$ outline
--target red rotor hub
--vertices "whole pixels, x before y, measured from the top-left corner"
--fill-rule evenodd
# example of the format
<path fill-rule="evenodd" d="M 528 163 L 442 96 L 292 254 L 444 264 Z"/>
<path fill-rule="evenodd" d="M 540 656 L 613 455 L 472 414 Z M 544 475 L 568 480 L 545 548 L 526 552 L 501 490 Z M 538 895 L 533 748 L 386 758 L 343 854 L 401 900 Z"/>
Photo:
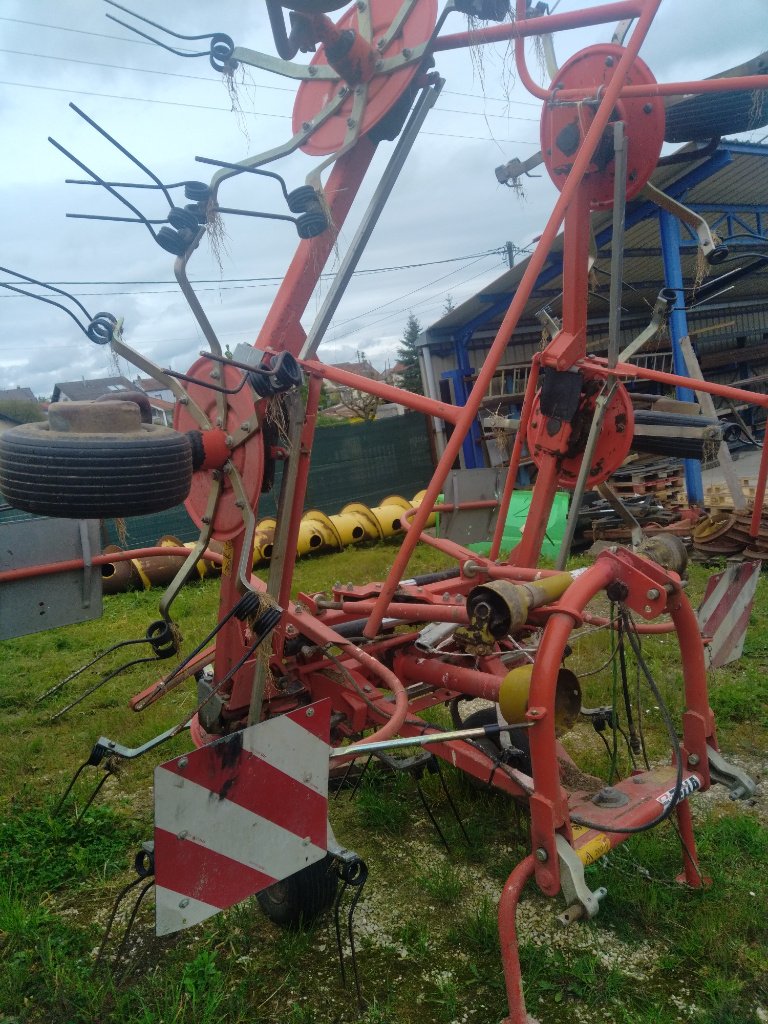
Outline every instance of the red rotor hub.
<path fill-rule="evenodd" d="M 202 432 L 204 462 L 193 474 L 191 489 L 185 503 L 188 513 L 198 527 L 203 527 L 214 476 L 229 459 L 240 474 L 249 503 L 255 509 L 261 490 L 264 468 L 264 445 L 262 432 L 252 435 L 242 444 L 232 447 L 242 435 L 242 427 L 254 415 L 255 401 L 253 393 L 247 385 L 237 392 L 226 396 L 227 404 L 225 422 L 217 423 L 217 393 L 201 383 L 187 383 L 187 390 L 190 396 L 204 411 L 213 425 L 212 429 Z M 243 530 L 243 515 L 226 473 L 222 477 L 222 490 L 213 515 L 213 539 L 227 542 Z M 202 382 L 209 381 L 233 390 L 241 383 L 243 372 L 232 366 L 215 363 L 206 357 L 201 357 L 189 368 L 188 375 Z M 173 426 L 180 432 L 200 431 L 200 427 L 183 404 L 177 403 Z"/>
<path fill-rule="evenodd" d="M 580 147 L 591 125 L 602 93 L 612 78 L 625 49 L 615 44 L 600 44 L 583 49 L 565 63 L 553 80 L 554 100 L 543 107 L 541 126 L 541 145 L 545 165 L 556 187 L 561 190 Z M 663 142 L 665 123 L 664 104 L 660 97 L 632 97 L 618 100 L 611 121 L 624 121 L 627 144 L 627 200 L 634 199 L 648 181 L 657 164 Z M 584 180 L 593 209 L 609 208 L 613 204 L 614 184 L 613 126 L 609 123 Z M 625 80 L 627 85 L 655 85 L 655 77 L 642 60 L 636 57 Z M 558 101 L 557 91 L 574 89 L 583 92 L 583 100 Z"/>
<path fill-rule="evenodd" d="M 348 121 L 352 114 L 354 93 L 345 82 L 337 80 L 306 80 L 298 88 L 293 115 L 293 131 L 298 134 L 305 124 L 309 124 L 338 93 L 341 88 L 348 89 L 349 95 L 338 111 L 316 130 L 300 148 L 312 156 L 330 155 L 342 148 L 350 128 Z M 415 6 L 406 19 L 399 34 L 381 51 L 377 45 L 385 36 L 400 10 L 403 0 L 367 0 L 372 28 L 372 43 L 381 60 L 388 60 L 422 45 L 429 40 L 436 24 L 437 0 L 424 0 Z M 365 134 L 385 116 L 403 94 L 418 71 L 421 64 L 417 61 L 385 73 L 376 73 L 368 85 L 368 95 L 359 130 L 360 135 Z M 337 23 L 337 30 L 359 31 L 359 14 L 354 4 Z M 329 65 L 324 47 L 320 47 L 309 66 L 322 67 Z"/>
<path fill-rule="evenodd" d="M 606 408 L 601 429 L 587 478 L 587 489 L 592 488 L 605 481 L 621 466 L 631 447 L 634 423 L 633 408 L 629 394 L 623 384 L 618 384 Z M 594 413 L 597 398 L 601 390 L 599 378 L 586 381 L 572 427 L 568 450 L 560 462 L 558 484 L 565 489 L 574 489 L 583 457 L 583 449 Z M 552 439 L 554 433 L 560 433 L 561 424 L 541 412 L 539 391 L 535 399 L 527 432 L 527 443 L 534 462 L 539 466 L 543 458 L 553 454 Z"/>

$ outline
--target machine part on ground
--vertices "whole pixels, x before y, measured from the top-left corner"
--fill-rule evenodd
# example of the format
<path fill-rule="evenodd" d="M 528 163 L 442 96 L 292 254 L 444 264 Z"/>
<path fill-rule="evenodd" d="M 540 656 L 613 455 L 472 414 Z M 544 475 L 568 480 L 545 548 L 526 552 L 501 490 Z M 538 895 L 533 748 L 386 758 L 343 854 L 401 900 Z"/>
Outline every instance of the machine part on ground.
<path fill-rule="evenodd" d="M 229 179 L 300 151 L 323 158 L 306 181 L 323 199 L 329 230 L 304 233 L 248 360 L 228 359 L 187 277 L 187 265 L 205 233 L 197 211 L 183 211 L 158 233 L 140 211 L 56 142 L 58 148 L 122 203 L 175 258 L 173 272 L 210 348 L 185 374 L 165 372 L 125 344 L 117 318 L 106 319 L 96 339 L 172 388 L 177 398 L 176 427 L 187 446 L 192 480 L 187 506 L 201 533 L 160 603 L 162 616 L 213 540 L 224 546 L 218 620 L 204 640 L 172 671 L 132 700 L 135 710 L 147 707 L 187 677 L 200 677 L 200 700 L 189 725 L 195 750 L 156 768 L 156 925 L 159 935 L 177 931 L 325 861 L 329 852 L 346 865 L 328 834 L 328 766 L 414 745 L 529 806 L 532 850 L 510 874 L 499 900 L 499 934 L 511 1024 L 527 1024 L 515 922 L 516 906 L 529 879 L 550 898 L 565 893 L 567 919 L 596 913 L 602 892 L 588 888 L 582 871 L 631 835 L 654 828 L 674 815 L 682 846 L 683 880 L 696 889 L 706 884 L 697 859 L 689 797 L 720 780 L 736 795 L 749 795 L 749 781 L 719 756 L 700 631 L 680 576 L 680 552 L 660 544 L 651 558 L 613 545 L 588 567 L 568 574 L 537 567 L 557 488 L 601 484 L 627 455 L 635 430 L 630 388 L 640 382 L 684 388 L 766 408 L 768 396 L 617 360 L 618 280 L 612 290 L 609 360 L 587 356 L 591 211 L 638 196 L 657 163 L 664 135 L 664 98 L 690 96 L 711 114 L 719 96 L 768 89 L 768 75 L 658 84 L 638 55 L 662 0 L 624 0 L 551 15 L 516 0 L 513 18 L 452 35 L 441 32 L 453 3 L 438 18 L 435 0 L 362 0 L 331 19 L 338 2 L 294 0 L 290 37 L 274 3 L 269 12 L 280 59 L 238 47 L 224 33 L 201 34 L 203 50 L 181 50 L 139 32 L 182 58 L 207 58 L 223 74 L 243 63 L 299 81 L 292 135 L 283 144 L 216 171 L 205 193 L 195 186 L 189 199 L 217 205 Z M 462 408 L 325 366 L 315 353 L 420 129 L 444 82 L 428 68 L 442 50 L 512 41 L 519 80 L 542 102 L 542 156 L 559 195 Z M 370 537 L 403 528 L 405 535 L 385 579 L 290 599 L 323 379 L 397 402 L 451 426 L 432 479 L 420 499 L 381 514 L 348 505 L 336 519 L 314 511 L 307 521 L 322 545 L 355 538 L 354 515 Z M 488 555 L 425 531 L 436 510 L 471 511 L 478 503 L 445 501 L 445 486 L 562 228 L 563 314 L 546 322 L 553 335 L 534 356 Z M 582 623 L 617 630 L 622 679 L 629 676 L 628 657 L 658 706 L 669 741 L 671 763 L 607 780 L 581 772 L 557 737 L 573 718 L 580 684 L 562 664 L 580 638 Z M 268 527 L 255 530 L 259 496 L 271 483 L 276 444 L 269 424 L 272 401 L 288 410 L 286 463 L 280 497 L 280 524 L 266 592 L 250 575 L 255 538 L 263 550 Z M 526 65 L 525 39 L 617 20 L 616 43 L 589 46 L 565 62 L 548 88 L 537 84 Z M 307 334 L 301 322 L 380 143 L 401 134 L 312 328 Z M 681 654 L 681 718 L 668 709 L 640 643 L 641 634 L 674 633 Z M 481 697 L 520 722 L 444 732 L 420 716 L 428 709 Z M 500 548 L 526 441 L 539 469 L 524 530 L 505 560 Z M 724 527 L 745 533 L 744 544 L 759 549 L 768 467 L 768 446 L 763 451 L 752 515 Z M 420 540 L 449 557 L 456 567 L 418 580 L 409 578 L 408 563 Z M 702 286 L 699 298 L 764 265 L 758 253 L 750 262 Z M 632 708 L 617 701 L 590 717 L 615 731 Z M 504 742 L 486 742 L 508 731 L 527 737 L 527 752 L 515 762 Z M 659 331 L 668 303 L 662 296 L 638 345 Z M 306 394 L 299 393 L 290 355 L 307 373 Z M 615 235 L 611 266 L 620 279 L 621 233 Z M 593 600 L 613 606 L 610 621 L 589 608 Z M 285 370 L 286 396 L 275 395 L 279 363 Z M 495 17 L 498 5 L 481 2 L 480 13 Z M 315 50 L 309 63 L 292 62 L 294 55 Z M 255 652 L 268 634 L 271 649 Z"/>

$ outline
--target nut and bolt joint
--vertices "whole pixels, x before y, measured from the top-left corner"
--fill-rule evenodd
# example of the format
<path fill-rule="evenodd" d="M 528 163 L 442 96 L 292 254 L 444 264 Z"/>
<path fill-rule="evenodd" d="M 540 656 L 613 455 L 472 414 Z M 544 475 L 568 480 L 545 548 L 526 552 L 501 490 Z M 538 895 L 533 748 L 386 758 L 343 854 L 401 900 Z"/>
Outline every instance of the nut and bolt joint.
<path fill-rule="evenodd" d="M 541 863 L 545 863 L 548 859 L 548 855 L 547 851 L 542 847 L 536 848 L 535 854 L 536 860 Z"/>
<path fill-rule="evenodd" d="M 697 753 L 693 753 L 688 755 L 687 759 L 687 763 L 689 767 L 697 767 L 700 763 L 700 757 Z"/>

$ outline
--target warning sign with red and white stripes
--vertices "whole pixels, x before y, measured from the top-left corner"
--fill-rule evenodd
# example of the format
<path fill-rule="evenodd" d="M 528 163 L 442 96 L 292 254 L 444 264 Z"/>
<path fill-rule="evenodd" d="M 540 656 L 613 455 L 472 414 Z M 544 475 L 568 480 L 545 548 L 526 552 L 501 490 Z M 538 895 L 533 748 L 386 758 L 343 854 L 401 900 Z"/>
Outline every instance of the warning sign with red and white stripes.
<path fill-rule="evenodd" d="M 156 931 L 158 936 L 186 928 L 210 917 L 324 857 L 327 849 L 327 798 L 330 724 L 330 700 L 322 701 L 250 727 L 157 767 L 154 774 L 156 905 Z"/>
<path fill-rule="evenodd" d="M 705 648 L 708 665 L 713 668 L 721 667 L 739 658 L 742 652 L 762 563 L 758 561 L 745 561 L 731 564 L 722 572 L 710 577 L 702 603 L 697 614 L 700 631 L 705 639 L 712 638 Z"/>

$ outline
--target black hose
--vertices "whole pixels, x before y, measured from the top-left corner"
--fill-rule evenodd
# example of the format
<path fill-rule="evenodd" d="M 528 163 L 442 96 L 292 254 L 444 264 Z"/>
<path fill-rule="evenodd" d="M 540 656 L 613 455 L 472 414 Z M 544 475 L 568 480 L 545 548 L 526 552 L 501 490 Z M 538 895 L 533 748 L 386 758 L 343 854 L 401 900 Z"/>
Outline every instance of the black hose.
<path fill-rule="evenodd" d="M 610 827 L 603 823 L 593 822 L 579 815 L 571 814 L 569 819 L 574 823 L 594 830 L 616 834 L 637 834 L 646 832 L 665 821 L 681 801 L 683 784 L 683 768 L 680 744 L 670 714 L 657 685 L 644 658 L 639 644 L 635 625 L 630 612 L 625 605 L 620 608 L 620 615 L 623 622 L 624 629 L 639 665 L 657 702 L 670 739 L 676 762 L 676 782 L 670 799 L 659 815 L 651 821 L 639 826 Z"/>

